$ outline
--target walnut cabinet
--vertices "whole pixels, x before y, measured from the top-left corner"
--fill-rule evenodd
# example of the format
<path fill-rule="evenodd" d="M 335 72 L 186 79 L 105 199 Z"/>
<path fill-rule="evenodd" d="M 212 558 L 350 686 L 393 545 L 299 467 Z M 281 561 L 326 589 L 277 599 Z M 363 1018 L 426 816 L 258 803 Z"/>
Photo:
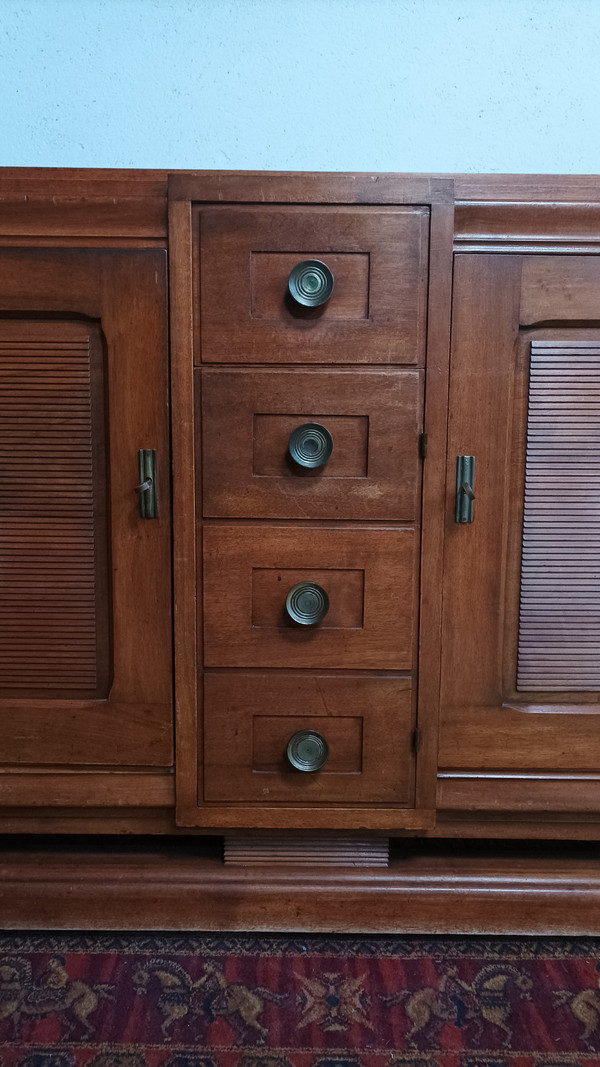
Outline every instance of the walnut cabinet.
<path fill-rule="evenodd" d="M 591 178 L 36 171 L 5 170 L 0 182 L 0 831 L 187 834 L 328 832 L 430 837 L 598 837 L 600 830 L 600 301 L 600 180 Z"/>

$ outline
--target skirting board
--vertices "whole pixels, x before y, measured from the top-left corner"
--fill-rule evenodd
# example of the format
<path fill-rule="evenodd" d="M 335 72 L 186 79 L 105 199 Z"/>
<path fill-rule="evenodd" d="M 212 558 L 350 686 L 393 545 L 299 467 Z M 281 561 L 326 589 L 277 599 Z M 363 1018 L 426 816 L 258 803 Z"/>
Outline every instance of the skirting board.
<path fill-rule="evenodd" d="M 7 843 L 0 855 L 0 927 L 7 929 L 148 930 L 279 932 L 600 935 L 600 870 L 595 847 L 556 842 L 547 847 L 500 843 L 492 845 L 475 842 L 397 842 L 388 868 L 315 867 L 310 865 L 255 867 L 224 866 L 220 839 L 103 840 L 24 841 Z"/>

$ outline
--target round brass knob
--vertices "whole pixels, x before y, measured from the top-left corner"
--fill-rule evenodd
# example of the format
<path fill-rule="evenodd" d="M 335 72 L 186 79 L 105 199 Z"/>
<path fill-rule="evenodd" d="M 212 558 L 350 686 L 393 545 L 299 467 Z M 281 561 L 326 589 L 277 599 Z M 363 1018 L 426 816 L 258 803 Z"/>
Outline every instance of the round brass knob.
<path fill-rule="evenodd" d="M 325 617 L 329 609 L 329 599 L 325 589 L 313 582 L 300 582 L 290 589 L 287 595 L 285 605 L 286 611 L 290 619 L 294 622 L 302 625 L 313 626 L 321 622 Z"/>
<path fill-rule="evenodd" d="M 315 307 L 325 304 L 329 299 L 333 291 L 334 283 L 334 278 L 333 274 L 326 264 L 318 260 L 308 260 L 296 264 L 291 270 L 288 281 L 289 292 L 296 302 L 306 307 Z"/>
<path fill-rule="evenodd" d="M 318 731 L 306 729 L 296 732 L 290 739 L 287 746 L 287 757 L 291 765 L 297 770 L 305 772 L 313 772 L 321 769 L 327 761 L 329 754 L 329 749 L 326 739 Z"/>
<path fill-rule="evenodd" d="M 315 423 L 305 423 L 293 430 L 289 438 L 288 447 L 291 458 L 300 466 L 313 469 L 325 465 L 330 457 L 333 449 L 333 438 L 329 431 L 322 425 Z"/>

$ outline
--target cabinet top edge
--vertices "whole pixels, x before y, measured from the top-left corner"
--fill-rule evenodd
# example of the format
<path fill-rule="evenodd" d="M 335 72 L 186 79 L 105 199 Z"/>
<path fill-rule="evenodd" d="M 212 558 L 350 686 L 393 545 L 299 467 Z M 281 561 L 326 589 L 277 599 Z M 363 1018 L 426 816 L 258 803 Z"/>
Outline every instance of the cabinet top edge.
<path fill-rule="evenodd" d="M 60 167 L 36 167 L 2 166 L 0 170 L 0 178 L 35 180 L 45 179 L 84 180 L 137 180 L 166 182 L 171 171 L 167 169 L 119 168 L 82 168 Z"/>
<path fill-rule="evenodd" d="M 505 174 L 453 174 L 456 201 L 472 202 L 483 201 L 500 202 L 546 203 L 557 202 L 600 202 L 600 175 Z"/>
<path fill-rule="evenodd" d="M 133 195 L 154 198 L 165 197 L 168 186 L 170 199 L 204 200 L 245 199 L 271 200 L 278 196 L 284 203 L 287 199 L 329 200 L 355 202 L 411 201 L 446 202 L 546 203 L 551 202 L 578 203 L 600 203 L 600 175 L 586 174 L 443 173 L 314 171 L 205 170 L 118 168 L 10 167 L 0 167 L 0 190 L 6 193 L 31 184 L 40 187 L 47 182 L 49 195 L 58 182 L 66 194 L 71 186 L 100 194 L 118 185 L 122 196 L 129 187 Z"/>
<path fill-rule="evenodd" d="M 272 202 L 337 203 L 408 203 L 417 202 L 443 204 L 452 204 L 454 200 L 454 184 L 452 178 L 433 175 L 410 174 L 326 172 L 259 172 L 206 171 L 186 173 L 173 173 L 169 175 L 168 188 L 170 201 L 183 200 L 206 202 L 241 202 L 268 203 Z"/>

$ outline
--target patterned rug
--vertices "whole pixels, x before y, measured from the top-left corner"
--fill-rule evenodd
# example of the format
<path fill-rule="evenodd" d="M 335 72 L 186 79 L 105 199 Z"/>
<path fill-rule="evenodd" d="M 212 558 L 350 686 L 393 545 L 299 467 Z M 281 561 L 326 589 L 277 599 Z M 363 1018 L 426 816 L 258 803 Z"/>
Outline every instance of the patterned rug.
<path fill-rule="evenodd" d="M 600 939 L 344 938 L 230 935 L 0 934 L 0 1067 L 236 1067 L 532 1067 L 600 1067 Z"/>

